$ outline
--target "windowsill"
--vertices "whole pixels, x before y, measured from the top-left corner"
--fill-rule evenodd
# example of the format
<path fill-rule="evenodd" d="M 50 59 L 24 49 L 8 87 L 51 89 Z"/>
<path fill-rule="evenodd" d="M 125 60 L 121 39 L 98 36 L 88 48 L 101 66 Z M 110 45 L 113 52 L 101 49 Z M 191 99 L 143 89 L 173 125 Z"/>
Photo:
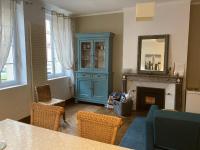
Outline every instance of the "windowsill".
<path fill-rule="evenodd" d="M 67 76 L 62 76 L 58 77 L 48 78 L 48 81 L 57 80 L 66 78 L 70 78 Z"/>
<path fill-rule="evenodd" d="M 27 83 L 23 84 L 20 84 L 12 85 L 4 87 L 0 87 L 0 91 L 12 89 L 22 87 L 27 86 Z"/>

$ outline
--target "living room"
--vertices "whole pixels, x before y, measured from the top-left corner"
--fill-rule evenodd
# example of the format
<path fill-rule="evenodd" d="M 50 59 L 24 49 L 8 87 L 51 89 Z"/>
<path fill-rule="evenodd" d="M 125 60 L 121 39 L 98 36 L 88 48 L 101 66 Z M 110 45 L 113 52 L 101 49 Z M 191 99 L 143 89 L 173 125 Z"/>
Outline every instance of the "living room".
<path fill-rule="evenodd" d="M 156 104 L 156 98 L 152 99 L 151 95 L 146 95 L 151 104 L 144 110 L 137 106 L 139 97 L 139 87 L 143 87 L 151 89 L 164 89 L 163 99 L 164 101 L 160 108 L 170 110 L 169 114 L 175 111 L 186 113 L 189 112 L 195 115 L 190 117 L 195 118 L 197 123 L 193 123 L 195 129 L 199 127 L 200 102 L 198 102 L 200 89 L 199 44 L 200 35 L 198 31 L 199 23 L 200 2 L 197 0 L 146 0 L 142 1 L 134 0 L 118 1 L 114 0 L 76 1 L 68 0 L 64 1 L 58 0 L 15 0 L 17 7 L 19 35 L 16 39 L 20 39 L 20 50 L 17 67 L 16 76 L 17 82 L 9 84 L 4 82 L 5 76 L 5 72 L 10 73 L 5 71 L 5 67 L 1 68 L 0 93 L 0 120 L 10 119 L 25 122 L 30 119 L 31 105 L 38 97 L 36 87 L 49 84 L 52 97 L 66 101 L 64 121 L 61 121 L 61 131 L 67 134 L 72 134 L 78 136 L 77 114 L 78 111 L 90 111 L 110 116 L 120 117 L 125 122 L 120 128 L 115 144 L 125 147 L 133 149 L 144 149 L 144 141 L 138 141 L 136 135 L 132 136 L 135 141 L 131 146 L 129 142 L 123 142 L 126 138 L 127 133 L 132 131 L 144 140 L 144 133 L 134 131 L 129 129 L 137 117 L 146 117 L 152 103 Z M 156 40 L 158 36 L 165 41 L 165 54 L 162 59 L 163 71 L 144 71 L 141 66 L 143 59 L 139 60 L 142 55 L 142 40 L 149 38 L 150 35 Z M 56 32 L 50 27 L 48 31 L 47 22 L 49 21 L 52 26 L 56 25 L 51 22 L 56 15 L 71 23 L 70 32 L 71 41 L 65 46 L 72 51 L 67 51 L 67 57 L 68 62 L 61 62 L 57 70 L 55 62 L 59 62 L 66 54 L 57 51 L 48 53 L 48 49 L 60 49 L 65 44 L 52 43 L 56 45 L 51 45 L 54 37 L 48 37 L 48 32 Z M 111 109 L 104 107 L 107 103 L 110 94 L 122 94 L 132 92 L 131 116 L 127 117 L 122 117 Z M 105 50 L 104 56 L 105 64 L 99 63 L 92 73 L 89 69 L 95 62 L 95 58 L 91 58 L 90 64 L 81 63 L 96 54 L 86 54 L 83 61 L 79 48 L 91 49 L 96 44 L 100 51 Z M 60 54 L 53 64 L 49 65 L 55 57 L 55 53 Z M 198 135 L 190 136 L 186 131 L 185 135 L 194 140 Z M 94 43 L 89 43 L 99 36 L 101 40 Z M 108 39 L 110 43 L 102 46 L 100 45 Z M 190 150 L 198 149 L 199 143 Z M 175 149 L 175 147 L 165 147 L 165 149 Z M 98 90 L 94 92 L 96 82 Z M 2 135 L 0 133 L 0 140 L 4 140 Z M 63 63 L 68 64 L 67 67 L 63 67 Z M 144 16 L 138 13 L 140 9 Z M 97 93 L 96 97 L 90 95 Z M 83 40 L 83 45 L 78 43 Z M 9 64 L 4 61 L 4 66 Z M 103 64 L 106 69 L 101 69 Z M 2 6 L 5 0 L 1 0 Z M 41 149 L 41 147 L 35 147 L 35 149 Z M 195 144 L 188 142 L 188 145 Z M 102 57 L 102 53 L 97 55 Z M 157 63 L 155 68 L 159 68 Z M 138 37 L 142 38 L 140 42 Z M 100 71 L 95 69 L 99 67 Z M 152 149 L 148 146 L 146 149 Z M 66 70 L 62 68 L 70 68 Z M 64 70 L 64 74 L 60 73 Z M 81 82 L 79 86 L 79 78 Z M 9 141 L 7 145 L 9 148 Z"/>

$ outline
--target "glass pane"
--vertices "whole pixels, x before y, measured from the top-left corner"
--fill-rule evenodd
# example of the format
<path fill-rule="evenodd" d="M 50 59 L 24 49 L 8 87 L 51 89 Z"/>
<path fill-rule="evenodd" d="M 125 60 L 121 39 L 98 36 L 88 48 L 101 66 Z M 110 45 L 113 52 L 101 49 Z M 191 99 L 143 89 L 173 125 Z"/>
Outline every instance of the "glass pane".
<path fill-rule="evenodd" d="M 95 54 L 94 58 L 95 68 L 97 68 L 101 69 L 105 67 L 105 55 L 104 42 L 95 42 Z"/>
<path fill-rule="evenodd" d="M 58 58 L 57 53 L 54 45 L 54 61 L 58 61 Z"/>
<path fill-rule="evenodd" d="M 57 61 L 55 61 L 55 74 L 61 74 L 62 72 L 62 68 L 61 64 Z"/>
<path fill-rule="evenodd" d="M 51 47 L 47 47 L 47 61 L 52 61 L 52 53 L 51 50 L 52 52 Z"/>
<path fill-rule="evenodd" d="M 53 65 L 52 61 L 48 61 L 47 64 L 47 74 L 49 75 L 53 74 Z"/>
<path fill-rule="evenodd" d="M 46 19 L 46 34 L 50 34 L 50 30 L 51 32 L 50 27 L 50 20 L 48 19 Z"/>
<path fill-rule="evenodd" d="M 55 69 L 55 74 L 61 74 L 63 71 L 62 67 L 59 61 L 58 60 L 57 54 L 55 49 L 54 48 L 54 53 L 55 59 L 54 57 Z"/>
<path fill-rule="evenodd" d="M 46 19 L 46 46 L 47 52 L 46 50 L 47 56 L 47 73 L 48 75 L 53 73 L 53 67 L 52 60 L 53 62 L 52 50 L 51 35 L 51 31 L 50 20 L 48 19 Z"/>
<path fill-rule="evenodd" d="M 55 46 L 52 40 L 51 21 L 49 18 L 46 18 L 46 40 L 47 56 L 47 74 L 49 75 L 53 75 L 52 77 L 56 77 L 54 76 L 55 74 L 56 76 L 62 74 L 63 70 L 61 65 L 58 60 L 56 52 Z"/>
<path fill-rule="evenodd" d="M 47 48 L 50 47 L 51 47 L 51 38 L 50 34 L 46 34 L 46 44 Z"/>
<path fill-rule="evenodd" d="M 161 39 L 142 39 L 141 52 L 141 65 L 140 69 L 142 70 L 157 71 L 164 71 L 164 63 L 165 57 L 164 59 L 165 53 L 165 39 L 159 38 Z"/>
<path fill-rule="evenodd" d="M 14 81 L 15 79 L 14 69 L 14 65 L 12 64 L 6 64 L 3 69 L 1 73 L 1 82 L 3 82 Z"/>
<path fill-rule="evenodd" d="M 14 63 L 14 59 L 13 54 L 14 56 L 13 51 L 14 53 L 14 48 L 12 44 L 9 54 L 7 61 L 7 63 Z"/>
<path fill-rule="evenodd" d="M 89 42 L 82 42 L 81 45 L 81 68 L 89 68 L 91 63 L 90 57 L 91 51 L 91 43 Z"/>

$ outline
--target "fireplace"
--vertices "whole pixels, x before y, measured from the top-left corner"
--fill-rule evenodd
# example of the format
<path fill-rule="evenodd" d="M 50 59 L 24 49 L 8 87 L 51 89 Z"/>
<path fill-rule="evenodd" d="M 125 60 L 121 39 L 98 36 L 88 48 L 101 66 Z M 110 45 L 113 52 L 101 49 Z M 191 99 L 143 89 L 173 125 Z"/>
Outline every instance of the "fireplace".
<path fill-rule="evenodd" d="M 163 109 L 165 105 L 165 89 L 156 88 L 142 87 L 137 87 L 137 91 L 136 104 L 136 109 L 140 111 L 149 110 L 150 106 L 153 105 L 158 105 L 159 107 L 159 108 Z"/>

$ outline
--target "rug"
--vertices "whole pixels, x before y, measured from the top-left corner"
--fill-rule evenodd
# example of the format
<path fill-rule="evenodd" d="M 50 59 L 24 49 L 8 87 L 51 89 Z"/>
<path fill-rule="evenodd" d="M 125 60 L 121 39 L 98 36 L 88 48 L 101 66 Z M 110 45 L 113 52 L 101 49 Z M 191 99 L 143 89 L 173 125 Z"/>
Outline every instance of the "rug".
<path fill-rule="evenodd" d="M 136 117 L 129 127 L 127 131 L 126 132 L 126 133 L 122 139 L 121 144 L 120 142 L 120 146 L 129 148 L 137 150 L 142 150 L 146 149 L 144 147 L 144 133 L 145 129 L 144 131 L 145 125 L 145 117 Z"/>

